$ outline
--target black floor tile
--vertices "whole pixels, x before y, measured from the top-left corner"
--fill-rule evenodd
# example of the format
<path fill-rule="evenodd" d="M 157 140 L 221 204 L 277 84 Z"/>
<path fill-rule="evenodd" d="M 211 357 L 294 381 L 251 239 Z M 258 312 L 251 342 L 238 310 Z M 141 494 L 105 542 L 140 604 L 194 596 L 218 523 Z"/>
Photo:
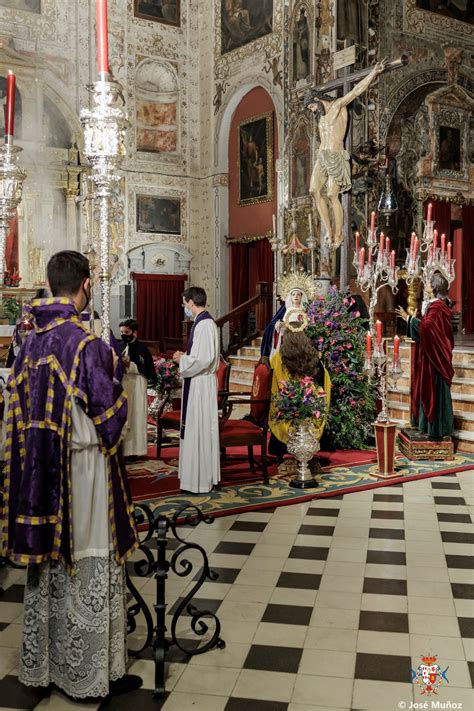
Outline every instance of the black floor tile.
<path fill-rule="evenodd" d="M 216 553 L 221 553 L 233 555 L 249 555 L 252 551 L 256 544 L 250 543 L 241 543 L 237 542 L 221 541 L 218 545 L 213 552 Z"/>
<path fill-rule="evenodd" d="M 218 574 L 218 578 L 215 580 L 207 579 L 206 582 L 214 582 L 219 583 L 232 584 L 241 571 L 240 569 L 227 568 L 211 566 L 212 571 Z M 202 572 L 202 568 L 196 575 L 193 580 L 198 580 Z"/>
<path fill-rule="evenodd" d="M 465 506 L 466 504 L 465 499 L 462 497 L 440 496 L 434 496 L 434 501 L 436 505 L 449 505 L 447 506 L 461 505 Z"/>
<path fill-rule="evenodd" d="M 468 661 L 468 667 L 470 675 L 471 680 L 471 684 L 474 689 L 474 662 L 472 661 Z"/>
<path fill-rule="evenodd" d="M 9 587 L 4 588 L 4 592 L 1 598 L 1 602 L 18 603 L 23 603 L 24 599 L 25 587 L 23 584 L 14 584 Z"/>
<path fill-rule="evenodd" d="M 250 669 L 266 671 L 290 673 L 297 674 L 302 654 L 302 649 L 287 647 L 281 647 L 265 645 L 252 645 L 243 666 L 244 669 Z"/>
<path fill-rule="evenodd" d="M 450 569 L 451 568 L 474 569 L 474 556 L 462 555 L 447 555 L 445 556 L 447 565 Z"/>
<path fill-rule="evenodd" d="M 473 523 L 469 514 L 464 514 L 437 512 L 437 517 L 439 522 L 458 523 L 469 523 L 467 524 Z"/>
<path fill-rule="evenodd" d="M 107 700 L 103 701 L 99 708 L 100 710 L 107 709 L 111 709 L 114 711 L 130 711 L 131 708 L 134 711 L 141 711 L 160 710 L 164 705 L 170 693 L 166 694 L 164 699 L 157 699 L 153 698 L 153 690 L 141 688 L 132 692 L 118 696 L 108 697 Z"/>
<path fill-rule="evenodd" d="M 296 625 L 309 625 L 313 610 L 313 607 L 272 604 L 270 602 L 267 606 L 261 621 L 263 622 Z"/>
<path fill-rule="evenodd" d="M 304 524 L 300 528 L 298 532 L 301 535 L 307 535 L 328 536 L 332 536 L 334 531 L 335 527 L 331 526 L 305 524 Z"/>
<path fill-rule="evenodd" d="M 456 482 L 436 481 L 432 481 L 431 484 L 432 488 L 435 489 L 456 490 L 460 490 L 461 488 L 460 484 Z"/>
<path fill-rule="evenodd" d="M 329 549 L 325 548 L 309 546 L 293 546 L 288 557 L 292 559 L 298 558 L 296 559 L 321 560 L 327 560 Z"/>
<path fill-rule="evenodd" d="M 404 519 L 404 515 L 403 511 L 399 511 L 381 510 L 374 509 L 371 514 L 371 518 L 390 519 L 395 519 L 402 520 Z"/>
<path fill-rule="evenodd" d="M 0 632 L 4 630 L 5 628 L 9 626 L 10 623 L 0 623 Z"/>
<path fill-rule="evenodd" d="M 257 509 L 253 512 L 258 513 L 262 513 L 271 514 L 275 512 L 277 508 L 277 507 L 263 507 L 259 509 Z"/>
<path fill-rule="evenodd" d="M 16 676 L 9 675 L 0 680 L 0 697 L 2 706 L 7 708 L 16 709 L 35 709 L 39 703 L 50 695 L 50 687 L 28 687 L 21 684 Z"/>
<path fill-rule="evenodd" d="M 366 562 L 370 563 L 392 565 L 406 565 L 406 556 L 404 552 L 383 551 L 369 550 L 368 549 L 367 554 Z"/>
<path fill-rule="evenodd" d="M 267 522 L 251 521 L 235 521 L 232 525 L 229 530 L 234 531 L 263 532 L 267 525 Z"/>
<path fill-rule="evenodd" d="M 318 590 L 320 584 L 322 575 L 314 574 L 287 572 L 282 572 L 275 587 L 311 590 Z"/>
<path fill-rule="evenodd" d="M 403 529 L 372 528 L 369 528 L 369 538 L 386 539 L 401 540 L 405 540 L 405 534 Z"/>
<path fill-rule="evenodd" d="M 460 630 L 461 637 L 466 638 L 474 638 L 474 618 L 468 617 L 458 617 L 458 622 Z"/>
<path fill-rule="evenodd" d="M 183 651 L 173 643 L 166 653 L 166 663 L 178 663 L 187 664 L 192 657 L 191 655 Z M 177 639 L 186 650 L 193 650 L 199 647 L 202 641 L 198 639 Z M 153 647 L 149 646 L 144 651 L 140 653 L 139 658 L 146 660 L 154 661 L 153 651 Z"/>
<path fill-rule="evenodd" d="M 230 697 L 227 702 L 224 711 L 287 711 L 288 707 L 288 703 L 281 702 L 261 700 L 244 698 Z"/>
<path fill-rule="evenodd" d="M 374 502 L 380 502 L 399 503 L 403 503 L 403 494 L 399 495 L 400 494 L 374 494 L 373 499 Z"/>
<path fill-rule="evenodd" d="M 396 682 L 409 683 L 411 679 L 411 658 L 407 656 L 403 656 L 384 654 L 379 654 L 357 653 L 356 659 L 355 676 L 356 679 L 365 679 Z"/>
<path fill-rule="evenodd" d="M 311 507 L 307 510 L 306 516 L 313 516 L 334 517 L 338 517 L 340 508 Z"/>
<path fill-rule="evenodd" d="M 441 537 L 443 542 L 448 543 L 459 543 L 474 544 L 474 533 L 461 533 L 454 531 L 441 531 Z"/>
<path fill-rule="evenodd" d="M 408 614 L 402 613 L 371 611 L 360 611 L 359 628 L 361 630 L 391 632 L 395 632 L 408 633 Z M 387 642 L 387 647 L 391 643 L 388 637 Z"/>
<path fill-rule="evenodd" d="M 364 578 L 363 593 L 396 595 L 407 595 L 407 584 L 406 580 L 377 578 Z"/>
<path fill-rule="evenodd" d="M 454 598 L 459 599 L 474 599 L 474 584 L 451 583 L 452 592 Z"/>
<path fill-rule="evenodd" d="M 222 603 L 222 600 L 210 599 L 197 598 L 193 598 L 190 603 L 194 607 L 201 611 L 209 611 L 215 613 L 218 609 Z M 169 609 L 170 610 L 166 613 L 170 615 L 174 614 L 178 606 L 184 598 L 178 598 L 173 606 Z M 182 614 L 184 616 L 189 616 L 189 614 L 185 608 Z"/>

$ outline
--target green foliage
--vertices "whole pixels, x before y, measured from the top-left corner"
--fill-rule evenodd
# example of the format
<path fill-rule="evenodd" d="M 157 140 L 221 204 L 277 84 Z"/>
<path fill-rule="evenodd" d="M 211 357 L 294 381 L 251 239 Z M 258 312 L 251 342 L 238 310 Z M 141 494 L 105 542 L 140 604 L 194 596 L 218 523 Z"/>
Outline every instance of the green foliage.
<path fill-rule="evenodd" d="M 6 317 L 11 320 L 16 320 L 20 317 L 22 309 L 20 301 L 16 297 L 12 296 L 3 296 L 2 303 L 3 311 Z"/>
<path fill-rule="evenodd" d="M 315 348 L 321 352 L 332 383 L 331 400 L 325 434 L 333 446 L 344 449 L 359 449 L 367 447 L 369 437 L 373 435 L 373 424 L 376 412 L 374 387 L 363 373 L 363 367 L 365 356 L 365 338 L 366 322 L 360 318 L 359 312 L 349 312 L 354 300 L 331 286 L 327 295 L 318 297 L 310 306 L 308 312 L 309 324 L 306 331 Z"/>

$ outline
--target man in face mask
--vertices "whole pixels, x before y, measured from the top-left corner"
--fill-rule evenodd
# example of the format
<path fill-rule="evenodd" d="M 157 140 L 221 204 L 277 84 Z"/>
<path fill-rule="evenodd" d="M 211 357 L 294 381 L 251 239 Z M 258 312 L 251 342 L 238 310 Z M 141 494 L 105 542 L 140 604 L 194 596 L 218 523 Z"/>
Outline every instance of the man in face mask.
<path fill-rule="evenodd" d="M 147 381 L 153 384 L 156 379 L 156 375 L 152 356 L 148 348 L 138 340 L 138 323 L 135 319 L 129 318 L 119 323 L 123 344 L 124 342 L 123 353 L 125 367 L 130 362 L 135 363 L 140 374 L 145 377 Z"/>

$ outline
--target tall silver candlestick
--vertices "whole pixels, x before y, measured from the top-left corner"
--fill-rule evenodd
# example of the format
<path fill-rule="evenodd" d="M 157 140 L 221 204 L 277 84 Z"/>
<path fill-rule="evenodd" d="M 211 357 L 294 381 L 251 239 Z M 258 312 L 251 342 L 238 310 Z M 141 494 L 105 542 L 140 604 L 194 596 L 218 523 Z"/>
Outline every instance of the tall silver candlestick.
<path fill-rule="evenodd" d="M 12 137 L 8 136 L 5 144 L 0 147 L 0 285 L 4 285 L 5 258 L 6 244 L 10 222 L 16 215 L 17 206 L 21 203 L 23 183 L 26 177 L 26 172 L 17 165 L 18 156 L 22 149 L 13 145 Z"/>
<path fill-rule="evenodd" d="M 109 74 L 100 74 L 100 79 L 88 87 L 92 97 L 92 109 L 81 109 L 80 119 L 84 131 L 85 153 L 91 165 L 90 180 L 93 186 L 93 200 L 98 200 L 99 216 L 99 276 L 101 295 L 102 338 L 108 345 L 110 342 L 110 297 L 111 285 L 110 262 L 110 201 L 118 191 L 121 177 L 120 168 L 126 153 L 125 142 L 126 128 L 130 125 L 124 109 L 124 100 L 121 86 L 118 82 L 109 80 Z"/>

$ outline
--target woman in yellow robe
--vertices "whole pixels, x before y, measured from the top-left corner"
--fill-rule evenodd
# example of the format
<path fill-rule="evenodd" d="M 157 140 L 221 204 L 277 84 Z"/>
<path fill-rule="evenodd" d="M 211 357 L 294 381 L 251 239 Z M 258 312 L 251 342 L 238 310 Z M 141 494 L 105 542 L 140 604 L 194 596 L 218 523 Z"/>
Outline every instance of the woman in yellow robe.
<path fill-rule="evenodd" d="M 324 387 L 319 386 L 319 391 L 326 394 L 327 412 L 330 404 L 331 383 L 328 371 L 321 362 L 318 354 L 305 333 L 289 331 L 284 336 L 280 350 L 274 353 L 270 361 L 273 370 L 272 391 L 272 396 L 278 394 L 280 382 L 309 376 L 313 378 L 317 387 L 319 382 L 323 381 Z M 269 425 L 271 432 L 269 447 L 269 453 L 281 460 L 286 452 L 286 446 L 289 436 L 289 430 L 291 423 L 275 420 L 275 405 L 272 400 L 269 416 Z M 321 438 L 326 422 L 327 414 L 320 419 L 314 418 L 314 425 L 319 439 Z"/>

